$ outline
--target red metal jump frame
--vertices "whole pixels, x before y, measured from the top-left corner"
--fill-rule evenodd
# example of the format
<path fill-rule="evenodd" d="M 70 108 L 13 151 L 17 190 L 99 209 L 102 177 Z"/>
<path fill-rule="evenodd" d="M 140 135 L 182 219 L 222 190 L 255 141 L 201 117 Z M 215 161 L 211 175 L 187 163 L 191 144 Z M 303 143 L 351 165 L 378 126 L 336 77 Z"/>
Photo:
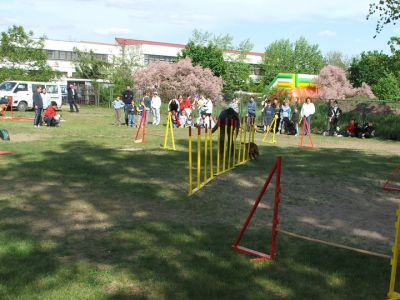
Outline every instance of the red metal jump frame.
<path fill-rule="evenodd" d="M 257 257 L 256 261 L 261 260 L 274 260 L 276 256 L 276 249 L 277 227 L 279 223 L 278 216 L 280 198 L 279 194 L 281 190 L 280 183 L 281 171 L 282 157 L 278 156 L 267 178 L 258 196 L 237 237 L 234 243 L 231 248 L 235 251 L 243 254 L 252 255 Z M 270 255 L 264 253 L 241 246 L 239 244 L 247 227 L 249 224 L 263 196 L 275 172 L 276 172 L 275 194 L 274 199 L 274 208 L 273 215 L 272 232 L 270 246 Z"/>
<path fill-rule="evenodd" d="M 389 191 L 400 191 L 400 188 L 388 187 L 389 183 L 389 181 L 395 177 L 400 170 L 400 163 L 391 174 L 386 182 L 384 183 L 383 188 L 384 190 Z"/>
<path fill-rule="evenodd" d="M 303 119 L 303 123 L 301 135 L 301 139 L 299 147 L 306 148 L 314 148 L 313 142 L 311 136 L 311 130 L 306 117 L 304 115 Z M 309 136 L 309 140 L 311 145 L 310 145 L 307 146 L 303 144 L 304 138 L 304 131 L 305 127 L 307 128 L 308 136 Z"/>
<path fill-rule="evenodd" d="M 135 137 L 135 141 L 139 140 L 138 139 L 138 136 L 141 128 L 142 129 L 143 129 L 142 135 L 142 139 L 141 143 L 144 144 L 145 136 L 145 131 L 147 120 L 147 112 L 145 108 L 144 108 L 143 112 L 144 114 L 139 124 L 139 127 L 136 133 Z"/>

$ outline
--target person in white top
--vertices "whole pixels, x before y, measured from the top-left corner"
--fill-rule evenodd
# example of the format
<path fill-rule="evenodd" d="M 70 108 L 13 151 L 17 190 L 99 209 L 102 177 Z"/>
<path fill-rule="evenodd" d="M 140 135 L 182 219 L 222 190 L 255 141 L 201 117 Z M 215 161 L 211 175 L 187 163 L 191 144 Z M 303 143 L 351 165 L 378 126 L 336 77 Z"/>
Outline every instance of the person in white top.
<path fill-rule="evenodd" d="M 304 116 L 307 120 L 308 126 L 311 132 L 311 121 L 312 117 L 315 112 L 315 107 L 313 103 L 311 102 L 311 98 L 307 97 L 309 98 L 306 98 L 306 102 L 303 105 L 301 109 L 301 117 L 303 120 Z M 304 126 L 304 134 L 306 134 L 308 133 L 307 126 Z"/>
<path fill-rule="evenodd" d="M 51 98 L 47 93 L 47 91 L 45 87 L 43 86 L 42 90 L 41 95 L 43 102 L 43 109 L 46 110 L 48 106 L 49 106 L 51 102 Z"/>
<path fill-rule="evenodd" d="M 158 97 L 158 92 L 154 92 L 151 101 L 151 106 L 153 117 L 153 125 L 159 125 L 160 123 L 160 114 L 161 100 L 159 96 Z"/>
<path fill-rule="evenodd" d="M 211 100 L 212 99 L 207 98 L 204 104 L 203 105 L 203 110 L 202 110 L 204 114 L 206 114 L 208 117 L 211 116 L 213 109 L 213 104 Z"/>

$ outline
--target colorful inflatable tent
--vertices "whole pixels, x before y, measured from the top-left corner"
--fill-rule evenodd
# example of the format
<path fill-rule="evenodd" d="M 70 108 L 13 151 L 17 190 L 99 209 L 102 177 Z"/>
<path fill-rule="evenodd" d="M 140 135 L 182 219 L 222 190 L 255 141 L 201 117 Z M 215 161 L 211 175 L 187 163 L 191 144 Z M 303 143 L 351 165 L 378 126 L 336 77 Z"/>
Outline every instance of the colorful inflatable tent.
<path fill-rule="evenodd" d="M 289 89 L 289 94 L 293 97 L 298 97 L 302 98 L 309 97 L 315 97 L 317 93 L 318 86 L 315 82 L 317 75 L 304 74 L 286 73 L 278 73 L 269 86 L 268 89 L 271 89 L 275 87 Z"/>

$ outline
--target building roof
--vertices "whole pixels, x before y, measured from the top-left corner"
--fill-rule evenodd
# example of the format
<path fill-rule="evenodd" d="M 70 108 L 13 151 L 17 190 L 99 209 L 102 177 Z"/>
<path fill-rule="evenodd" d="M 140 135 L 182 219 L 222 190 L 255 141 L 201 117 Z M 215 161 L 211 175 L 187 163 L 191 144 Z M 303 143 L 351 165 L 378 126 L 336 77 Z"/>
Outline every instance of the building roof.
<path fill-rule="evenodd" d="M 115 46 L 115 44 L 113 43 L 100 42 L 92 41 L 80 41 L 80 43 L 94 44 L 99 45 L 104 45 Z"/>
<path fill-rule="evenodd" d="M 179 48 L 183 49 L 187 45 L 183 44 L 170 43 L 153 41 L 141 40 L 133 39 L 119 38 L 115 38 L 116 42 L 120 45 L 149 45 L 160 46 L 178 48 Z M 263 54 L 265 53 L 255 52 L 249 52 L 248 55 L 261 56 L 265 55 Z M 225 50 L 224 52 L 228 53 L 237 54 L 240 52 L 236 50 Z"/>

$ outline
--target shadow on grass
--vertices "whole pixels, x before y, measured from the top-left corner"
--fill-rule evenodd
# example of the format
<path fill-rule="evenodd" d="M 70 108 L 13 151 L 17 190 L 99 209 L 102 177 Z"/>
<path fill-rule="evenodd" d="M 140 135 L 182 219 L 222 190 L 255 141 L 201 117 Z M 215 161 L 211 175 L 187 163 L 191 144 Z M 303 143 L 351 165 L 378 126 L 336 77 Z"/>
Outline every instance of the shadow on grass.
<path fill-rule="evenodd" d="M 0 296 L 6 298 L 72 298 L 148 299 L 376 299 L 385 295 L 388 278 L 388 261 L 362 256 L 338 250 L 283 238 L 279 240 L 279 257 L 277 262 L 253 265 L 247 257 L 230 251 L 230 246 L 251 203 L 242 200 L 242 195 L 256 194 L 276 155 L 283 155 L 285 159 L 284 176 L 293 172 L 302 179 L 309 177 L 315 180 L 325 176 L 340 177 L 341 173 L 332 167 L 335 161 L 339 164 L 349 161 L 346 172 L 361 174 L 371 183 L 373 179 L 366 170 L 373 170 L 372 174 L 384 173 L 393 163 L 386 157 L 387 161 L 379 163 L 382 157 L 361 154 L 350 150 L 325 150 L 300 152 L 296 149 L 262 148 L 266 152 L 259 162 L 251 162 L 248 167 L 237 168 L 236 175 L 225 174 L 189 200 L 186 195 L 186 152 L 166 152 L 159 150 L 127 152 L 104 148 L 81 141 L 63 144 L 63 151 L 47 151 L 44 158 L 20 163 L 21 154 L 15 155 L 1 171 L 5 175 L 0 189 L 5 196 L 0 200 Z M 268 239 L 265 228 L 248 231 L 248 237 L 254 241 L 254 246 L 263 250 Z"/>

